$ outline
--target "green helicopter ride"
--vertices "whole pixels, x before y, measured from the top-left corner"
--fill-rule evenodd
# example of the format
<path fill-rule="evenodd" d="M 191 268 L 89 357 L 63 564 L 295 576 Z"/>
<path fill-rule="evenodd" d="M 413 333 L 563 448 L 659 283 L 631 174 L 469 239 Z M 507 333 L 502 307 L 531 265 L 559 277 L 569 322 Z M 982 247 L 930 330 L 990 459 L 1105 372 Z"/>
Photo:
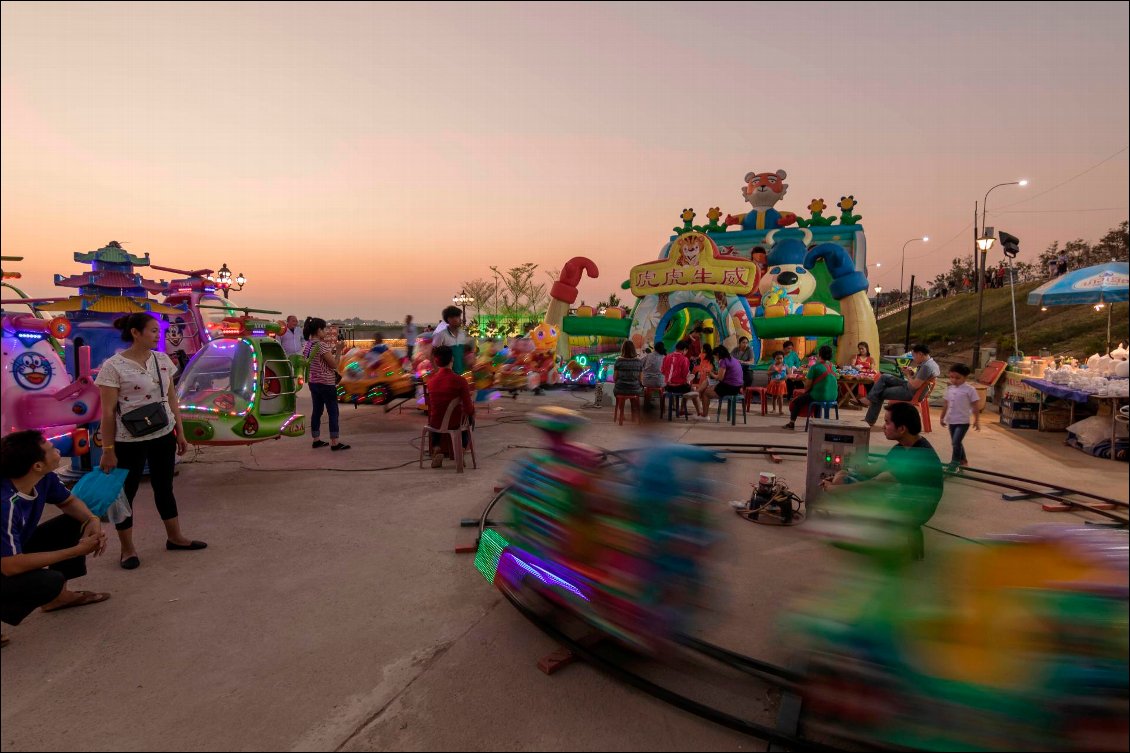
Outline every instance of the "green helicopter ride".
<path fill-rule="evenodd" d="M 250 314 L 277 314 L 281 312 L 241 308 L 242 316 L 227 316 L 219 322 L 219 337 L 205 344 L 195 353 L 178 380 L 177 389 L 187 442 L 199 445 L 236 445 L 251 444 L 283 436 L 296 437 L 305 434 L 305 416 L 297 411 L 297 394 L 302 389 L 305 359 L 300 356 L 288 356 L 276 338 L 286 326 L 279 322 L 254 317 Z"/>

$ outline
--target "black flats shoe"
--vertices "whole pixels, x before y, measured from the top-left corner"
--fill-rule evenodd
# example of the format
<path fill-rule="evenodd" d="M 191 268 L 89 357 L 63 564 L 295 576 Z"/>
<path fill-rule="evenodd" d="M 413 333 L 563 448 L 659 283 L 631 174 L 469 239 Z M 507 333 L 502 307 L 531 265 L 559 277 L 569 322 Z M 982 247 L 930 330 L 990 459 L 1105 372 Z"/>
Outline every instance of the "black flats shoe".
<path fill-rule="evenodd" d="M 341 451 L 350 449 L 350 445 L 342 443 L 338 443 L 340 444 L 330 446 L 332 451 Z"/>
<path fill-rule="evenodd" d="M 322 440 L 314 440 L 312 443 L 312 448 L 316 449 L 327 446 L 330 444 Z"/>
<path fill-rule="evenodd" d="M 140 565 L 140 560 L 136 555 L 120 560 L 120 568 L 127 570 L 132 570 L 138 568 Z"/>
<path fill-rule="evenodd" d="M 166 543 L 166 549 L 170 551 L 177 551 L 200 550 L 206 548 L 207 544 L 201 541 L 193 540 L 187 545 L 179 545 L 167 540 Z"/>

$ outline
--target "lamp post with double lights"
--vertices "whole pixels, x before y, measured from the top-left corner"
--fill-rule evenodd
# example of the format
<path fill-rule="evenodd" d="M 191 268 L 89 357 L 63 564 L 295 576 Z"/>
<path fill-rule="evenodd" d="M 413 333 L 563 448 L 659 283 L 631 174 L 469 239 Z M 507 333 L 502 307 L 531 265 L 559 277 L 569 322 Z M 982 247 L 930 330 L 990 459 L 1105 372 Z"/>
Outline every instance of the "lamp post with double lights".
<path fill-rule="evenodd" d="M 900 285 L 899 290 L 904 293 L 906 292 L 904 286 L 905 260 L 905 251 L 908 244 L 916 241 L 929 242 L 929 236 L 924 236 L 919 238 L 913 238 L 905 242 L 902 247 L 901 255 L 900 278 Z"/>
<path fill-rule="evenodd" d="M 221 267 L 219 271 L 214 274 L 209 274 L 206 279 L 211 282 L 219 289 L 223 292 L 225 299 L 229 298 L 229 290 L 240 291 L 247 282 L 247 278 L 241 273 L 236 276 L 233 282 L 232 274 L 225 262 Z"/>
<path fill-rule="evenodd" d="M 462 291 L 451 299 L 454 304 L 461 307 L 464 327 L 468 326 L 467 325 L 466 307 L 474 303 L 475 299 L 464 291 Z"/>

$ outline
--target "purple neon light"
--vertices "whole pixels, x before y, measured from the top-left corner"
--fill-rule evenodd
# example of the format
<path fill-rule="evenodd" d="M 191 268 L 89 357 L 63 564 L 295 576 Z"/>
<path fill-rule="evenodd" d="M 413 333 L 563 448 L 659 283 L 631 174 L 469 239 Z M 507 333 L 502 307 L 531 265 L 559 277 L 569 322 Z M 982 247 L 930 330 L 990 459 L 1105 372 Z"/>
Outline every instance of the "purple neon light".
<path fill-rule="evenodd" d="M 559 576 L 550 571 L 550 568 L 563 571 L 564 574 L 575 575 L 563 567 L 546 562 L 513 547 L 508 547 L 500 559 L 499 570 L 504 570 L 506 562 L 511 561 L 518 567 L 537 578 L 544 584 L 548 586 L 558 586 L 563 588 L 586 601 L 590 601 L 589 597 L 584 594 L 578 586 Z"/>

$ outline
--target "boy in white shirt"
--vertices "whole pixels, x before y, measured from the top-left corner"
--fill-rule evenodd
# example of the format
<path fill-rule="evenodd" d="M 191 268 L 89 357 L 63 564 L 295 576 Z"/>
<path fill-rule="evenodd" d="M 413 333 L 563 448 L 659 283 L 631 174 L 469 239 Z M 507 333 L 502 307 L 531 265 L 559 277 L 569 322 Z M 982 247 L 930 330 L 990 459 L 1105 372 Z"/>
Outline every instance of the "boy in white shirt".
<path fill-rule="evenodd" d="M 951 366 L 949 372 L 949 385 L 945 393 L 940 422 L 943 427 L 948 425 L 953 449 L 949 466 L 951 470 L 958 466 L 967 466 L 968 462 L 963 443 L 964 438 L 969 430 L 971 418 L 975 431 L 980 431 L 979 413 L 980 409 L 980 397 L 976 389 L 967 382 L 971 369 L 961 362 Z"/>

